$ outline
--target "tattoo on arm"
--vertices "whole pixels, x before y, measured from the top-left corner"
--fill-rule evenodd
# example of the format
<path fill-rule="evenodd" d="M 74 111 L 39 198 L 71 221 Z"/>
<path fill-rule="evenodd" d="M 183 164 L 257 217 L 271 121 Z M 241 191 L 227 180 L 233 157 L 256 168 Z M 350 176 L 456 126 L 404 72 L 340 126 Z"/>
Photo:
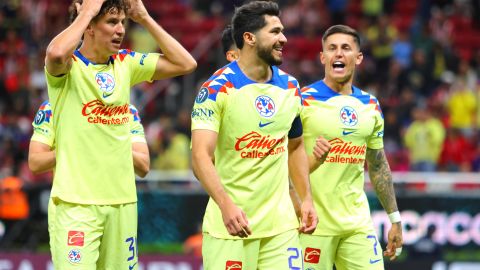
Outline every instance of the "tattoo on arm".
<path fill-rule="evenodd" d="M 376 192 L 378 198 L 383 207 L 387 213 L 398 211 L 393 184 L 391 171 L 383 149 L 367 149 L 366 158 L 370 180 Z"/>

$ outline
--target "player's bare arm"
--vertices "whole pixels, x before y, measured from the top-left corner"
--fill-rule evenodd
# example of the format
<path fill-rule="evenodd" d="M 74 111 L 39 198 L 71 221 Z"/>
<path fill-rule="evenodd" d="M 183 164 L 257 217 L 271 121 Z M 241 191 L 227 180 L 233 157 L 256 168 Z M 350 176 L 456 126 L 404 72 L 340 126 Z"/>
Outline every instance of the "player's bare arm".
<path fill-rule="evenodd" d="M 51 170 L 56 166 L 55 151 L 48 145 L 40 142 L 34 141 L 30 141 L 28 157 L 28 165 L 31 171 L 35 174 L 46 172 Z"/>
<path fill-rule="evenodd" d="M 214 166 L 214 153 L 218 135 L 216 132 L 208 130 L 192 130 L 192 168 L 195 175 L 212 199 L 214 200 L 221 210 L 224 224 L 229 234 L 233 236 L 238 236 L 244 238 L 251 234 L 251 231 L 248 225 L 248 220 L 244 211 L 234 204 L 221 183 L 220 178 Z"/>
<path fill-rule="evenodd" d="M 150 159 L 148 146 L 146 143 L 142 142 L 133 142 L 132 145 L 133 162 L 135 174 L 136 174 L 142 178 L 146 176 L 150 169 Z"/>
<path fill-rule="evenodd" d="M 398 211 L 393 185 L 392 176 L 390 168 L 383 149 L 371 149 L 367 148 L 366 159 L 368 166 L 368 170 L 371 182 L 382 205 L 386 212 L 390 213 Z"/>
<path fill-rule="evenodd" d="M 315 145 L 313 149 L 312 155 L 308 155 L 309 168 L 309 172 L 311 173 L 317 169 L 321 164 L 323 164 L 326 158 L 331 147 L 330 143 L 324 138 L 322 136 L 318 136 L 320 137 L 317 137 Z"/>
<path fill-rule="evenodd" d="M 67 73 L 71 67 L 71 56 L 79 44 L 85 31 L 93 18 L 97 15 L 100 10 L 102 5 L 105 0 L 84 0 L 82 5 L 76 4 L 78 15 L 74 21 L 63 31 L 54 38 L 47 47 L 45 62 L 47 71 L 54 76 L 60 76 Z"/>
<path fill-rule="evenodd" d="M 318 222 L 318 218 L 314 207 L 311 193 L 309 175 L 308 167 L 305 165 L 308 164 L 308 159 L 305 150 L 302 136 L 295 138 L 290 138 L 288 142 L 288 152 L 289 156 L 288 161 L 289 174 L 292 182 L 301 200 L 301 222 L 299 231 L 305 233 L 312 233 L 315 229 Z"/>
<path fill-rule="evenodd" d="M 155 21 L 149 14 L 141 0 L 130 0 L 130 7 L 128 16 L 134 21 L 147 29 L 157 43 L 163 55 L 159 59 L 157 63 L 156 70 L 152 78 L 153 80 L 157 80 L 181 75 L 190 73 L 196 68 L 197 64 L 195 60 L 186 49 L 160 26 Z"/>
<path fill-rule="evenodd" d="M 376 192 L 378 198 L 386 212 L 390 214 L 391 213 L 398 211 L 393 184 L 391 171 L 383 149 L 371 149 L 367 148 L 366 158 L 370 180 Z M 386 250 L 383 255 L 390 257 L 390 260 L 394 260 L 400 254 L 396 253 L 397 249 L 401 250 L 403 243 L 401 222 L 392 223 L 392 226 L 388 234 L 388 241 Z"/>

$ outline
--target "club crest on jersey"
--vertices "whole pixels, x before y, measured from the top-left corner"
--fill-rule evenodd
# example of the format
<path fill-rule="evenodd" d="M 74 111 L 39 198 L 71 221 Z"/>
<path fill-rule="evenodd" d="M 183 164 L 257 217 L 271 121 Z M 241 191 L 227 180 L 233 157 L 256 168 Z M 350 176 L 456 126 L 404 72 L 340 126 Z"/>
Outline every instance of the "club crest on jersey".
<path fill-rule="evenodd" d="M 209 96 L 209 92 L 207 88 L 204 87 L 203 89 L 202 87 L 198 94 L 195 100 L 196 103 L 200 104 L 207 100 L 208 96 Z"/>
<path fill-rule="evenodd" d="M 275 113 L 275 105 L 272 98 L 268 97 L 270 96 L 261 95 L 256 98 L 255 103 L 255 107 L 260 115 L 267 118 L 272 117 Z"/>
<path fill-rule="evenodd" d="M 347 126 L 355 126 L 358 122 L 358 115 L 356 111 L 351 107 L 347 106 L 345 106 L 341 108 L 340 113 L 340 119 L 343 124 Z"/>
<path fill-rule="evenodd" d="M 110 96 L 113 92 L 115 85 L 115 81 L 113 77 L 113 76 L 108 73 L 102 72 L 98 72 L 100 73 L 97 73 L 95 78 L 98 85 L 99 85 L 100 89 L 103 93 L 103 98 Z"/>
<path fill-rule="evenodd" d="M 73 249 L 69 251 L 68 256 L 68 260 L 72 263 L 79 263 L 81 260 L 82 256 L 80 250 L 77 249 Z"/>

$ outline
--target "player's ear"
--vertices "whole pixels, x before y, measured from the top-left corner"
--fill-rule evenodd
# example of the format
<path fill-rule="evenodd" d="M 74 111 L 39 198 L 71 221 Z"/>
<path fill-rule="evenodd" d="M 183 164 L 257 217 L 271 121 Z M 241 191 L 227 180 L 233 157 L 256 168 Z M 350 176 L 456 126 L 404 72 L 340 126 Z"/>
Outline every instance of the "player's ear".
<path fill-rule="evenodd" d="M 358 52 L 357 56 L 356 57 L 356 62 L 355 60 L 356 65 L 360 65 L 363 60 L 363 54 L 362 52 Z"/>
<path fill-rule="evenodd" d="M 244 40 L 244 43 L 248 44 L 248 45 L 253 47 L 255 45 L 256 41 L 256 37 L 253 33 L 249 32 L 244 32 L 243 36 Z"/>
<path fill-rule="evenodd" d="M 84 34 L 91 36 L 93 36 L 93 30 L 92 23 L 90 23 L 87 27 Z"/>
<path fill-rule="evenodd" d="M 325 64 L 325 58 L 322 50 L 321 52 L 320 50 L 319 55 L 319 59 L 322 64 Z"/>

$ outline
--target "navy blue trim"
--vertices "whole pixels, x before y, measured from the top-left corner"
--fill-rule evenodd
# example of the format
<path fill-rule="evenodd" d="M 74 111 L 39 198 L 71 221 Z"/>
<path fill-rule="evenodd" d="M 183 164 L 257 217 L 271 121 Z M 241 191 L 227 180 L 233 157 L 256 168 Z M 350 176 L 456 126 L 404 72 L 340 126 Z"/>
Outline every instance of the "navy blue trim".
<path fill-rule="evenodd" d="M 291 139 L 301 137 L 303 133 L 303 126 L 299 115 L 293 121 L 290 129 L 287 137 Z"/>

